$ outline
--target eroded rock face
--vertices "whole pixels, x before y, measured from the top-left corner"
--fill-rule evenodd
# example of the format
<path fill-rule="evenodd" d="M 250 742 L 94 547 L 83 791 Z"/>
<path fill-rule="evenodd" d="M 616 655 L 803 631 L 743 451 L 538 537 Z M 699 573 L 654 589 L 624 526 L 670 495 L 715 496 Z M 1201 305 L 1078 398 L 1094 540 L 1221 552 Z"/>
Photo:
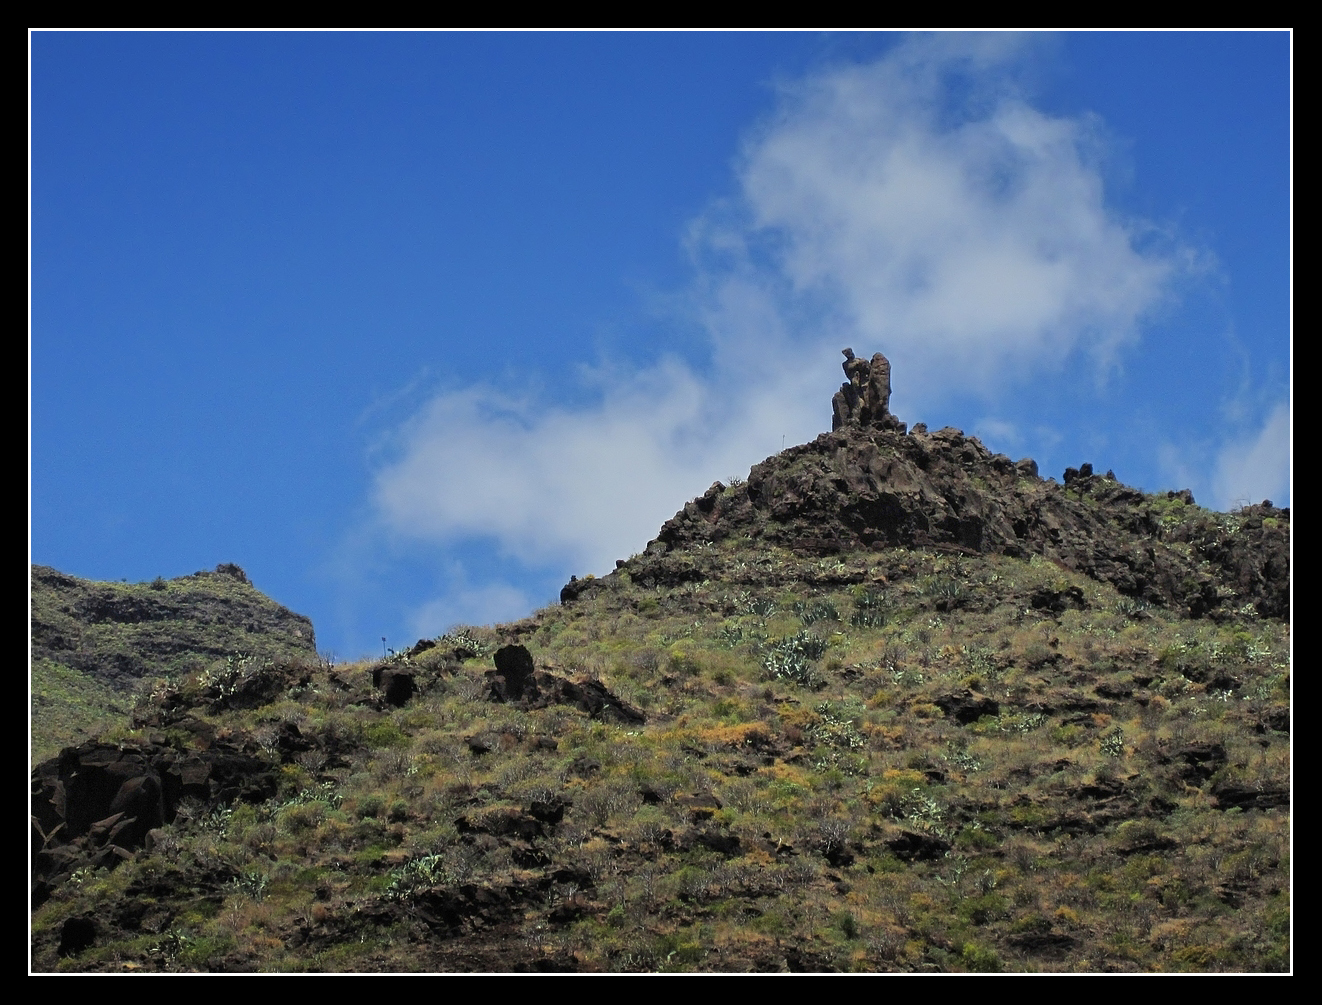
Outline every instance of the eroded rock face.
<path fill-rule="evenodd" d="M 177 671 L 191 660 L 201 665 L 239 653 L 276 662 L 313 658 L 317 652 L 311 620 L 284 607 L 255 589 L 240 566 L 224 563 L 213 570 L 151 584 L 122 584 L 84 580 L 44 566 L 31 566 L 31 635 L 33 659 L 46 660 L 75 669 L 114 687 L 129 689 L 142 677 Z"/>
<path fill-rule="evenodd" d="M 385 702 L 395 707 L 403 707 L 418 690 L 415 675 L 403 669 L 385 666 L 379 666 L 373 669 L 373 684 L 382 691 Z"/>
<path fill-rule="evenodd" d="M 967 688 L 938 697 L 935 702 L 945 715 L 964 725 L 972 723 L 984 716 L 995 716 L 999 714 L 999 704 L 992 698 L 973 692 Z"/>
<path fill-rule="evenodd" d="M 274 796 L 277 786 L 276 769 L 264 760 L 222 741 L 204 750 L 184 752 L 157 742 L 118 744 L 89 742 L 36 766 L 31 779 L 31 819 L 33 827 L 34 874 L 37 898 L 76 869 L 86 865 L 114 867 L 134 850 L 149 843 L 151 831 L 174 820 L 182 799 L 190 797 L 211 808 L 238 799 L 257 802 Z"/>

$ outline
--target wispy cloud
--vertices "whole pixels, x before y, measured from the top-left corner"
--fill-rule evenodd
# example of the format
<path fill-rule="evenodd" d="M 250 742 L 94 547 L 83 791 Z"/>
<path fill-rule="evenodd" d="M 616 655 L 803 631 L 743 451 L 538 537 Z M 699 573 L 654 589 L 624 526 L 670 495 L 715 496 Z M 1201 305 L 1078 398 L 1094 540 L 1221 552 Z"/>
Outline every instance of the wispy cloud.
<path fill-rule="evenodd" d="M 531 599 L 521 590 L 502 584 L 475 587 L 466 585 L 460 577 L 444 595 L 430 600 L 411 612 L 408 619 L 409 631 L 421 638 L 429 638 L 437 636 L 457 625 L 483 625 L 513 620 L 526 614 L 532 605 Z"/>
<path fill-rule="evenodd" d="M 1290 411 L 1288 402 L 1279 402 L 1257 432 L 1223 447 L 1217 457 L 1212 489 L 1218 507 L 1225 509 L 1270 498 L 1278 505 L 1288 502 L 1290 471 Z"/>
<path fill-rule="evenodd" d="M 689 302 L 709 338 L 710 361 L 702 366 L 672 358 L 637 372 L 609 375 L 594 407 L 570 410 L 484 386 L 438 395 L 400 432 L 396 455 L 377 474 L 374 499 L 380 519 L 392 534 L 443 542 L 483 537 L 528 563 L 600 572 L 641 547 L 687 496 L 781 448 L 829 428 L 829 394 L 839 380 L 839 347 L 886 351 L 898 373 L 896 412 L 911 418 L 949 393 L 1014 394 L 1034 374 L 1084 350 L 1104 358 L 1135 336 L 1140 318 L 1162 300 L 1180 266 L 1172 255 L 1143 250 L 1133 228 L 1107 212 L 1101 177 L 1086 153 L 1093 142 L 1089 122 L 1050 116 L 1033 108 L 1012 85 L 1017 43 L 995 36 L 914 39 L 875 64 L 831 69 L 782 88 L 775 112 L 747 137 L 740 163 L 741 196 L 694 221 L 690 243 L 697 273 Z"/>

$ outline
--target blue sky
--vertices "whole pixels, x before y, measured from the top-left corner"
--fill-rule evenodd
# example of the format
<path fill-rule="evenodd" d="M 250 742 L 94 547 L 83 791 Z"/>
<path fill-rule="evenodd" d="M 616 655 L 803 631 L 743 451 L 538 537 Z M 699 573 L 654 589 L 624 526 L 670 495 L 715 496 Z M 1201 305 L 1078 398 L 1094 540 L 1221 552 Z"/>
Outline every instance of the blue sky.
<path fill-rule="evenodd" d="M 31 560 L 89 578 L 144 580 L 237 561 L 272 596 L 315 619 L 320 645 L 348 658 L 464 623 L 516 618 L 551 600 L 571 573 L 603 572 L 644 546 L 666 517 L 709 484 L 827 429 L 841 346 L 888 353 L 895 365 L 893 410 L 905 421 L 957 426 L 1053 475 L 1086 460 L 1148 490 L 1188 486 L 1208 506 L 1290 499 L 1291 38 L 1286 33 L 1099 33 L 1058 35 L 41 33 L 31 35 Z"/>

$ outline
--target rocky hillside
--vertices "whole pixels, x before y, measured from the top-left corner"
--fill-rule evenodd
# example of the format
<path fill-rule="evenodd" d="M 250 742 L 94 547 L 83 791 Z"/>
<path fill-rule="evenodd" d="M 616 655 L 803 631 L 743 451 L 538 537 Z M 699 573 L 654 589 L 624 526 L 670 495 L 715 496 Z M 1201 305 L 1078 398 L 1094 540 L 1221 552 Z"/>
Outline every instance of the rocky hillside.
<path fill-rule="evenodd" d="M 1111 472 L 1096 475 L 1090 462 L 1064 472 L 1062 483 L 1040 477 L 1035 461 L 991 453 L 978 441 L 951 427 L 931 433 L 920 423 L 911 432 L 889 413 L 889 365 L 879 353 L 869 364 L 850 356 L 846 368 L 852 379 L 836 396 L 835 430 L 753 466 L 747 481 L 730 487 L 717 482 L 664 525 L 644 558 L 628 566 L 632 576 L 669 585 L 708 577 L 688 559 L 664 558 L 667 553 L 691 554 L 702 546 L 733 540 L 754 551 L 760 546 L 780 546 L 800 555 L 826 556 L 856 551 L 924 548 L 951 554 L 997 554 L 1020 559 L 1033 555 L 1113 586 L 1121 595 L 1192 617 L 1233 618 L 1249 608 L 1260 617 L 1289 618 L 1289 512 L 1266 501 L 1230 516 L 1199 509 L 1188 491 L 1150 496 L 1119 483 Z M 571 598 L 589 586 L 573 586 L 565 596 Z"/>
<path fill-rule="evenodd" d="M 655 542 L 606 577 L 570 581 L 559 603 L 515 624 L 458 630 L 382 663 L 336 666 L 314 661 L 232 661 L 179 676 L 144 695 L 101 740 L 66 749 L 33 772 L 33 967 L 46 970 L 1172 971 L 1279 971 L 1291 968 L 1289 513 L 1265 503 L 1230 515 L 1205 511 L 1186 493 L 1147 496 L 1082 467 L 1058 484 L 954 431 L 907 430 L 889 411 L 889 364 L 848 355 L 832 433 L 763 462 L 743 485 L 715 486 L 666 523 Z"/>
<path fill-rule="evenodd" d="M 87 581 L 41 565 L 31 567 L 31 622 L 32 746 L 40 754 L 57 751 L 60 745 L 97 733 L 109 714 L 125 711 L 132 693 L 144 678 L 187 674 L 228 658 L 275 660 L 316 656 L 312 621 L 281 606 L 257 590 L 238 566 L 224 563 L 216 569 L 174 579 L 135 584 Z"/>
<path fill-rule="evenodd" d="M 290 655 L 316 655 L 312 621 L 276 603 L 256 589 L 239 566 L 224 563 L 215 570 L 139 584 L 86 581 L 40 565 L 31 568 L 32 659 L 57 662 L 112 686 L 127 688 L 143 677 L 195 669 L 199 662 L 239 654 L 272 658 Z"/>

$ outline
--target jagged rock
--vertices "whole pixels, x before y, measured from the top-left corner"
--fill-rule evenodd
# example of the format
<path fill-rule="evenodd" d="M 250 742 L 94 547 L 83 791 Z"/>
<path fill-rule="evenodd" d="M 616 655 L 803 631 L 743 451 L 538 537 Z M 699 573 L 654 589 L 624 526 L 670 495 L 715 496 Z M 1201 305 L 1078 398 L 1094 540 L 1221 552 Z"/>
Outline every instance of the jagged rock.
<path fill-rule="evenodd" d="M 251 665 L 230 682 L 214 684 L 202 694 L 212 713 L 229 709 L 255 709 L 274 702 L 294 687 L 305 686 L 311 682 L 311 669 L 304 661 L 280 661 Z"/>
<path fill-rule="evenodd" d="M 1258 729 L 1261 732 L 1271 731 L 1290 732 L 1290 708 L 1283 706 L 1267 709 L 1261 718 Z"/>
<path fill-rule="evenodd" d="M 422 891 L 414 899 L 412 913 L 432 929 L 451 934 L 455 934 L 466 929 L 488 929 L 503 923 L 520 914 L 524 903 L 541 901 L 542 894 L 534 888 L 518 884 L 503 887 L 473 884 L 464 884 L 457 887 Z"/>
<path fill-rule="evenodd" d="M 572 680 L 543 671 L 537 671 L 530 653 L 523 645 L 509 645 L 497 651 L 494 657 L 495 670 L 487 671 L 491 700 L 519 704 L 532 708 L 543 708 L 553 704 L 567 704 L 578 708 L 596 718 L 605 718 L 624 723 L 643 723 L 646 719 L 644 713 L 610 692 L 601 682 L 585 675 Z"/>
<path fill-rule="evenodd" d="M 675 802 L 686 809 L 692 821 L 699 822 L 710 820 L 718 810 L 722 809 L 722 803 L 714 796 L 708 793 L 698 793 L 689 795 L 680 795 L 675 798 Z"/>
<path fill-rule="evenodd" d="M 291 760 L 298 754 L 314 749 L 316 745 L 313 741 L 303 735 L 296 724 L 288 721 L 282 721 L 277 728 L 278 730 L 274 739 L 274 745 L 280 752 L 283 761 L 287 762 Z"/>
<path fill-rule="evenodd" d="M 589 677 L 581 677 L 576 680 L 569 680 L 546 674 L 538 674 L 538 685 L 541 690 L 541 696 L 534 707 L 544 707 L 550 704 L 565 704 L 574 706 L 596 718 L 605 718 L 625 724 L 639 724 L 646 721 L 645 714 L 609 691 L 601 682 Z"/>
<path fill-rule="evenodd" d="M 594 586 L 596 582 L 594 576 L 581 580 L 575 576 L 571 576 L 570 580 L 562 589 L 560 595 L 560 602 L 567 605 L 577 599 L 580 595 Z"/>
<path fill-rule="evenodd" d="M 846 358 L 843 367 L 847 379 L 833 398 L 833 431 L 848 425 L 875 426 L 888 429 L 903 429 L 903 424 L 889 413 L 891 365 L 882 353 L 875 353 L 870 361 L 855 357 L 852 348 L 842 351 Z"/>
<path fill-rule="evenodd" d="M 719 853 L 727 857 L 733 857 L 742 854 L 741 841 L 739 837 L 725 829 L 710 827 L 696 829 L 682 836 L 678 843 L 680 848 L 701 848 Z"/>
<path fill-rule="evenodd" d="M 1120 681 L 1104 681 L 1094 686 L 1094 692 L 1101 697 L 1113 700 L 1121 700 L 1131 698 L 1134 693 L 1134 688 L 1126 682 Z"/>
<path fill-rule="evenodd" d="M 854 853 L 844 841 L 836 840 L 829 840 L 824 845 L 822 851 L 823 856 L 832 867 L 839 868 L 844 868 L 854 863 L 855 859 Z"/>
<path fill-rule="evenodd" d="M 277 793 L 276 767 L 223 742 L 208 749 L 186 753 L 157 743 L 118 744 L 89 742 L 36 766 L 31 778 L 31 816 L 33 828 L 34 875 L 42 895 L 82 864 L 113 866 L 145 844 L 152 831 L 174 820 L 181 800 L 192 796 L 210 807 L 240 799 L 257 803 Z"/>
<path fill-rule="evenodd" d="M 1212 794 L 1216 800 L 1218 808 L 1225 809 L 1237 807 L 1245 810 L 1284 807 L 1290 806 L 1290 792 L 1285 786 L 1270 785 L 1260 786 L 1230 781 L 1216 783 L 1212 788 Z"/>
<path fill-rule="evenodd" d="M 434 640 L 426 639 L 419 639 L 414 646 L 409 649 L 407 655 L 412 658 L 418 656 L 427 651 L 435 648 L 437 644 Z"/>
<path fill-rule="evenodd" d="M 1030 605 L 1033 609 L 1046 611 L 1058 614 L 1070 609 L 1077 610 L 1087 610 L 1087 603 L 1083 592 L 1078 586 L 1071 586 L 1063 590 L 1056 590 L 1045 588 L 1035 591 L 1030 598 Z"/>
<path fill-rule="evenodd" d="M 1177 774 L 1184 780 L 1196 784 L 1203 784 L 1227 763 L 1227 755 L 1224 745 L 1220 743 L 1211 742 L 1187 745 L 1173 754 L 1171 759 L 1181 764 Z"/>
<path fill-rule="evenodd" d="M 529 812 L 535 819 L 544 823 L 553 825 L 559 823 L 563 818 L 566 809 L 570 804 L 562 799 L 555 797 L 545 801 L 534 800 L 529 807 Z"/>
<path fill-rule="evenodd" d="M 513 837 L 528 840 L 545 836 L 547 823 L 531 812 L 512 807 L 500 807 L 472 817 L 462 816 L 453 821 L 459 834 L 483 833 L 498 837 Z"/>

